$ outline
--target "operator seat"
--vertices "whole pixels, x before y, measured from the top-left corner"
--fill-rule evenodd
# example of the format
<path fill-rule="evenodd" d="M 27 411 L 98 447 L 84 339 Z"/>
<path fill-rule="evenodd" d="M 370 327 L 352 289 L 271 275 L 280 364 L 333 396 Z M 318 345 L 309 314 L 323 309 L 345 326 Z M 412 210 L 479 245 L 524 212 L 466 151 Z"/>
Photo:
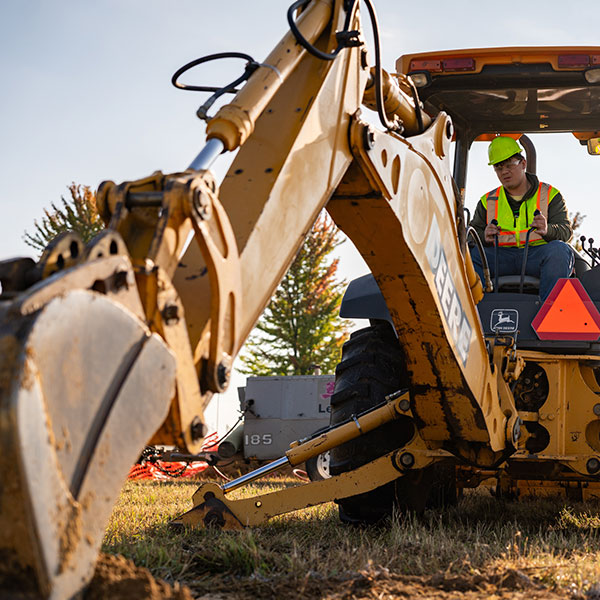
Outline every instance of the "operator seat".
<path fill-rule="evenodd" d="M 600 265 L 597 265 L 584 273 L 580 277 L 581 282 L 591 299 L 595 302 L 600 302 Z"/>
<path fill-rule="evenodd" d="M 521 279 L 520 275 L 507 275 L 498 278 L 498 291 L 508 293 L 518 293 L 520 288 L 520 283 Z M 574 252 L 575 259 L 573 276 L 582 279 L 583 274 L 590 270 L 590 266 L 585 259 L 580 256 L 578 252 Z M 523 293 L 532 294 L 537 294 L 539 291 L 539 278 L 526 275 L 523 279 Z"/>

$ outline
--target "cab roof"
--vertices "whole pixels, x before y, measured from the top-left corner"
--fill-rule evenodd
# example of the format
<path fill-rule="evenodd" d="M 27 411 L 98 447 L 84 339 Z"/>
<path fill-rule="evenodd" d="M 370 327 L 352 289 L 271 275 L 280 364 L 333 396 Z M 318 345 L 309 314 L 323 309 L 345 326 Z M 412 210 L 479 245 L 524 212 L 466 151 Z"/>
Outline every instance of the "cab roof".
<path fill-rule="evenodd" d="M 413 54 L 401 56 L 396 63 L 397 71 L 412 76 L 418 86 L 419 95 L 429 112 L 435 114 L 442 110 L 451 115 L 457 129 L 469 132 L 471 138 L 488 133 L 533 133 L 547 131 L 570 131 L 582 140 L 600 135 L 600 47 L 554 47 L 517 47 L 456 50 Z"/>

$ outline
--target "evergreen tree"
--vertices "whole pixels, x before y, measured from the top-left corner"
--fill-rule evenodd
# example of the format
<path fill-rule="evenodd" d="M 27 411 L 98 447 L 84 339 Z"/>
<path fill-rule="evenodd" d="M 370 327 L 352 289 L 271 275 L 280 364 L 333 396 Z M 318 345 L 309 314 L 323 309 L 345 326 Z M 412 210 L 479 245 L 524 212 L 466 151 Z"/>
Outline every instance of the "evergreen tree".
<path fill-rule="evenodd" d="M 339 259 L 329 260 L 329 255 L 340 243 L 336 226 L 324 212 L 316 222 L 246 344 L 241 359 L 243 365 L 239 372 L 250 375 L 302 375 L 313 374 L 317 368 L 324 373 L 333 373 L 341 355 L 341 348 L 348 336 L 347 325 L 338 315 L 345 282 L 335 280 Z"/>
<path fill-rule="evenodd" d="M 104 228 L 104 224 L 97 210 L 95 192 L 91 191 L 90 187 L 73 183 L 68 187 L 71 197 L 67 200 L 61 196 L 62 208 L 58 207 L 55 203 L 51 203 L 51 210 L 44 209 L 45 216 L 41 218 L 41 223 L 35 220 L 33 233 L 24 232 L 23 239 L 26 244 L 41 252 L 46 246 L 53 239 L 60 233 L 66 231 L 75 231 L 79 233 L 85 243 L 90 240 L 93 236 Z"/>

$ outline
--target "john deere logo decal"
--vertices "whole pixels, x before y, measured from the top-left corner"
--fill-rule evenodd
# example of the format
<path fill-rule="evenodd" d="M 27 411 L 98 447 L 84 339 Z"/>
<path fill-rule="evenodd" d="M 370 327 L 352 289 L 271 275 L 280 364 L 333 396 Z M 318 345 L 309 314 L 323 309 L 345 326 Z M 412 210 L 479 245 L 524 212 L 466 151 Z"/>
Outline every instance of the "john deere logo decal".
<path fill-rule="evenodd" d="M 443 313 L 456 349 L 464 366 L 468 357 L 471 339 L 472 329 L 457 292 L 454 281 L 449 269 L 445 253 L 442 245 L 439 227 L 434 216 L 432 221 L 425 251 L 430 266 L 435 278 L 435 285 L 441 305 Z"/>
<path fill-rule="evenodd" d="M 513 309 L 494 309 L 491 314 L 490 323 L 490 330 L 496 333 L 513 333 L 517 331 L 519 314 L 517 310 Z"/>

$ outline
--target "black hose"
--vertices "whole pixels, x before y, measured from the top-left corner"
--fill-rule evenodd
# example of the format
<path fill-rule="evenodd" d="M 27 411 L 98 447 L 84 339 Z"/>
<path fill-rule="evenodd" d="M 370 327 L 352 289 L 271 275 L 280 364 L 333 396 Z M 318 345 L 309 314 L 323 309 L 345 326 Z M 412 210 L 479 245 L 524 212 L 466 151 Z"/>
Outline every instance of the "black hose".
<path fill-rule="evenodd" d="M 250 55 L 238 52 L 223 52 L 208 55 L 189 62 L 178 69 L 172 76 L 171 81 L 172 85 L 179 89 L 190 91 L 211 92 L 219 92 L 223 89 L 223 93 L 237 93 L 238 89 L 234 89 L 236 85 L 246 80 L 249 76 L 259 65 Z M 238 58 L 245 59 L 247 63 L 244 74 L 231 83 L 226 86 L 221 87 L 207 86 L 198 86 L 183 84 L 177 81 L 181 75 L 192 68 L 201 64 L 215 60 L 223 59 L 224 58 Z M 252 70 L 248 74 L 248 68 Z"/>
<path fill-rule="evenodd" d="M 299 30 L 294 19 L 294 14 L 299 8 L 305 7 L 311 0 L 298 0 L 289 7 L 287 14 L 287 19 L 291 30 L 298 43 L 306 49 L 312 55 L 320 59 L 330 61 L 335 59 L 341 50 L 352 45 L 357 45 L 349 40 L 353 39 L 357 40 L 356 35 L 353 36 L 349 29 L 351 18 L 355 5 L 359 0 L 353 0 L 352 5 L 347 12 L 343 31 L 336 34 L 338 45 L 334 51 L 330 53 L 323 52 L 306 40 Z"/>
<path fill-rule="evenodd" d="M 342 49 L 351 46 L 361 45 L 357 37 L 353 35 L 358 33 L 349 30 L 351 17 L 354 11 L 356 4 L 359 0 L 353 0 L 352 5 L 348 8 L 343 31 L 336 34 L 338 41 L 338 47 L 331 53 L 324 53 L 316 48 L 305 39 L 299 31 L 294 20 L 294 12 L 299 8 L 307 5 L 310 0 L 296 0 L 288 10 L 287 17 L 290 28 L 297 41 L 311 54 L 323 60 L 334 60 Z M 382 85 L 382 74 L 380 40 L 378 21 L 372 0 L 364 0 L 369 14 L 373 32 L 375 55 L 375 92 L 377 112 L 381 123 L 385 129 L 394 131 L 400 128 L 396 121 L 389 120 L 385 112 Z M 418 98 L 415 87 L 413 94 L 416 108 L 416 116 L 421 132 L 423 129 L 423 121 Z"/>
<path fill-rule="evenodd" d="M 244 418 L 246 410 L 240 414 L 240 415 L 238 419 L 232 427 L 223 435 L 221 437 L 213 446 L 217 446 L 226 439 L 229 434 L 233 431 Z"/>
<path fill-rule="evenodd" d="M 466 207 L 463 207 L 463 211 L 466 213 L 467 217 L 467 226 L 470 225 L 471 219 L 471 214 L 470 210 Z"/>
<path fill-rule="evenodd" d="M 260 65 L 250 56 L 244 53 L 234 52 L 225 52 L 208 55 L 194 60 L 184 65 L 175 72 L 171 79 L 172 84 L 179 89 L 190 91 L 213 92 L 213 94 L 197 111 L 198 117 L 204 120 L 208 120 L 207 111 L 219 97 L 226 93 L 236 93 L 240 91 L 235 87 L 247 80 L 250 76 Z M 191 68 L 210 61 L 224 58 L 241 58 L 248 61 L 243 74 L 228 85 L 221 87 L 186 85 L 178 82 L 179 77 Z M 359 0 L 348 0 L 344 29 L 336 34 L 338 45 L 332 53 L 325 53 L 314 46 L 303 37 L 298 28 L 294 19 L 294 14 L 298 9 L 307 5 L 311 0 L 297 0 L 288 8 L 287 17 L 290 28 L 298 43 L 304 47 L 309 53 L 321 59 L 330 61 L 335 59 L 342 49 L 363 45 L 358 36 L 359 32 L 350 30 L 351 19 Z M 375 10 L 372 0 L 364 0 L 369 14 L 373 32 L 375 51 L 375 92 L 377 112 L 382 126 L 388 130 L 397 131 L 401 129 L 401 125 L 395 120 L 389 120 L 385 112 L 383 96 L 380 39 L 379 27 Z M 416 88 L 413 83 L 411 87 L 415 104 L 416 117 L 420 132 L 424 129 L 422 113 Z"/>
<path fill-rule="evenodd" d="M 380 37 L 378 23 L 376 13 L 373 4 L 371 0 L 364 0 L 368 10 L 372 26 L 375 50 L 375 75 L 376 97 L 376 103 L 377 111 L 381 124 L 388 130 L 399 130 L 399 125 L 394 121 L 390 121 L 385 113 L 383 97 L 382 82 L 381 49 L 380 51 Z"/>
<path fill-rule="evenodd" d="M 486 293 L 488 292 L 492 292 L 494 289 L 492 285 L 488 262 L 487 257 L 484 250 L 482 242 L 476 230 L 470 225 L 467 230 L 467 238 L 471 236 L 475 243 L 478 249 L 482 263 L 484 278 L 485 289 Z"/>
<path fill-rule="evenodd" d="M 499 243 L 498 234 L 496 233 L 494 237 L 494 247 L 495 251 L 494 258 L 495 273 L 494 278 L 494 291 L 498 294 L 498 263 L 499 261 L 498 257 Z M 498 221 L 494 218 L 490 223 L 498 226 Z"/>
<path fill-rule="evenodd" d="M 183 66 L 174 73 L 171 80 L 172 84 L 179 89 L 189 91 L 214 92 L 199 108 L 196 113 L 199 118 L 206 121 L 210 119 L 207 113 L 210 108 L 218 98 L 227 93 L 237 93 L 239 90 L 235 87 L 248 79 L 260 65 L 250 56 L 244 53 L 234 52 L 225 52 L 208 55 L 194 60 Z M 198 65 L 214 60 L 222 59 L 223 58 L 241 58 L 247 61 L 243 74 L 232 82 L 227 85 L 222 87 L 204 86 L 198 86 L 183 84 L 177 81 L 180 76 L 190 69 Z"/>

